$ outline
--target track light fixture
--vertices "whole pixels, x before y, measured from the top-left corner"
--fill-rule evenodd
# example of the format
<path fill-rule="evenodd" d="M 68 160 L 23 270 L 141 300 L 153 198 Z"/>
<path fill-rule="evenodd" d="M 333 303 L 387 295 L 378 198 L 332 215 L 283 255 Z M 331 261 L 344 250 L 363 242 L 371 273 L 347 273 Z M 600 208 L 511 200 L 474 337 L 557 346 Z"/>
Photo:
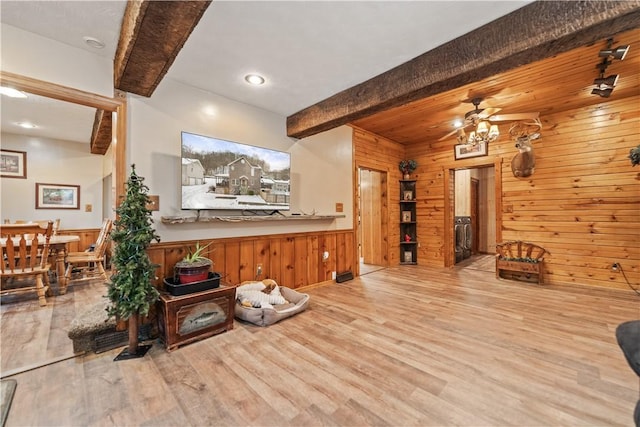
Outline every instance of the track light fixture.
<path fill-rule="evenodd" d="M 606 69 L 612 64 L 612 60 L 623 60 L 626 56 L 629 50 L 630 45 L 623 45 L 616 48 L 612 48 L 614 39 L 610 38 L 607 41 L 607 48 L 599 51 L 598 56 L 604 59 L 595 66 L 600 71 L 600 76 L 594 80 L 594 84 L 597 87 L 591 91 L 591 94 L 597 95 L 606 98 L 610 96 L 613 90 L 618 83 L 619 75 L 615 74 L 605 77 Z"/>
<path fill-rule="evenodd" d="M 591 94 L 598 95 L 604 98 L 608 98 L 611 94 L 613 90 L 613 88 L 610 88 L 602 89 L 597 88 L 592 90 Z"/>
<path fill-rule="evenodd" d="M 612 88 L 615 87 L 619 78 L 619 75 L 615 74 L 609 76 L 605 78 L 604 77 L 596 78 L 594 81 L 594 85 L 595 85 L 602 89 L 603 87 L 604 86 Z"/>
<path fill-rule="evenodd" d="M 619 46 L 613 50 L 609 44 L 608 49 L 599 50 L 599 57 L 607 58 L 611 57 L 611 58 L 619 60 L 623 60 L 628 52 L 630 45 Z M 611 42 L 612 44 L 612 39 L 609 39 Z"/>

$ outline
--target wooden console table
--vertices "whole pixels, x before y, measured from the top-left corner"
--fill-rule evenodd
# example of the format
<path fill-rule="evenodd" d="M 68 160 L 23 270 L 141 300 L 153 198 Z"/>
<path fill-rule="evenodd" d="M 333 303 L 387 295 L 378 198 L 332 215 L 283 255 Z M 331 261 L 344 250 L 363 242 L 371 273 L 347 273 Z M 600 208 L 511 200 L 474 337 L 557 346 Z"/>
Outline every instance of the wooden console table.
<path fill-rule="evenodd" d="M 179 296 L 173 296 L 166 293 L 162 293 L 157 303 L 158 325 L 161 338 L 167 347 L 167 351 L 172 351 L 182 345 L 233 329 L 235 301 L 235 286 L 230 286 L 221 285 L 217 288 Z"/>

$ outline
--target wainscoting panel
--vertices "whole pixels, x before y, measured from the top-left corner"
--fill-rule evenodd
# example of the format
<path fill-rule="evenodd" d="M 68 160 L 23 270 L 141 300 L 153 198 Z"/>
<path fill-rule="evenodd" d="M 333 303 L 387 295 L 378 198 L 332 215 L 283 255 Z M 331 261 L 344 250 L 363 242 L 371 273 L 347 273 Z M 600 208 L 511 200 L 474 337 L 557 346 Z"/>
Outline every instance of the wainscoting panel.
<path fill-rule="evenodd" d="M 275 280 L 278 284 L 292 288 L 297 288 L 331 280 L 333 272 L 354 271 L 354 234 L 353 230 L 300 233 L 293 234 L 217 239 L 200 240 L 200 245 L 210 244 L 208 257 L 214 261 L 214 270 L 223 275 L 223 281 L 234 284 L 252 280 L 260 280 L 268 278 Z M 153 243 L 148 251 L 152 261 L 160 266 L 158 270 L 156 285 L 162 289 L 164 277 L 173 277 L 173 265 L 182 259 L 187 252 L 187 247 L 194 247 L 198 241 L 182 241 Z M 260 263 L 262 274 L 257 276 L 257 268 Z M 322 258 L 325 251 L 330 254 L 326 260 Z"/>

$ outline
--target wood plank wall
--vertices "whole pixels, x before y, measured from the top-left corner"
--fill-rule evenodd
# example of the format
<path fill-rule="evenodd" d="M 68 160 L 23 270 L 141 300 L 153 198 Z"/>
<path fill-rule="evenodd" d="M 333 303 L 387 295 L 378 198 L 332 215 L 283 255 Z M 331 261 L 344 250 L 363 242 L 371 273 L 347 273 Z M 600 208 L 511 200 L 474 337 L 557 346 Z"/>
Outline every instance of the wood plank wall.
<path fill-rule="evenodd" d="M 302 233 L 234 238 L 200 240 L 201 245 L 211 243 L 209 256 L 214 262 L 214 270 L 220 272 L 226 281 L 233 284 L 256 279 L 257 264 L 262 264 L 262 275 L 259 279 L 271 278 L 283 286 L 297 288 L 331 280 L 333 271 L 338 273 L 349 271 L 356 272 L 354 230 L 336 230 Z M 154 242 L 148 251 L 152 262 L 160 265 L 155 284 L 162 288 L 164 278 L 173 276 L 173 265 L 185 256 L 186 248 L 195 246 L 198 241 Z M 68 244 L 68 252 L 83 251 L 97 240 L 100 229 L 65 229 L 58 232 L 62 235 L 80 235 L 80 241 Z M 323 251 L 329 251 L 329 259 L 325 262 L 321 261 Z"/>
<path fill-rule="evenodd" d="M 201 245 L 211 244 L 208 257 L 214 261 L 214 271 L 221 273 L 225 282 L 235 284 L 251 280 L 274 279 L 278 284 L 292 288 L 298 288 L 332 280 L 332 273 L 349 271 L 356 272 L 354 230 L 334 230 L 313 232 L 217 239 L 204 239 L 199 241 Z M 164 277 L 172 277 L 174 264 L 183 258 L 189 246 L 193 247 L 198 241 L 182 241 L 153 243 L 149 249 L 150 259 L 161 266 L 158 271 L 156 285 L 162 289 Z M 329 259 L 324 263 L 321 256 L 324 251 L 329 251 Z M 256 278 L 257 264 L 262 264 L 262 275 Z"/>
<path fill-rule="evenodd" d="M 502 205 L 495 207 L 502 218 L 501 240 L 526 240 L 541 245 L 551 252 L 546 258 L 545 280 L 552 284 L 576 284 L 628 289 L 625 277 L 637 287 L 640 279 L 640 169 L 632 167 L 628 157 L 630 149 L 638 145 L 640 133 L 640 95 L 615 100 L 615 92 L 613 97 L 597 105 L 560 112 L 542 117 L 543 126 L 541 139 L 534 141 L 536 160 L 535 174 L 528 178 L 514 178 L 509 164 L 517 151 L 507 134 L 508 126 L 501 125 L 501 139 L 489 146 L 489 156 L 455 161 L 453 150 L 455 140 L 431 141 L 405 147 L 360 129 L 354 130 L 354 149 L 357 161 L 373 161 L 378 167 L 392 173 L 391 180 L 400 179 L 397 163 L 403 158 L 415 158 L 419 165 L 414 175 L 417 179 L 417 216 L 419 241 L 418 264 L 443 266 L 445 257 L 444 202 L 444 175 L 451 167 L 478 167 L 502 158 Z M 399 214 L 395 203 L 389 203 L 390 257 L 393 265 L 399 262 L 397 251 Z M 610 271 L 612 262 L 620 263 L 625 274 Z M 390 200 L 397 200 L 399 195 L 395 186 L 390 185 Z"/>
<path fill-rule="evenodd" d="M 95 243 L 97 239 L 100 232 L 100 228 L 95 229 L 62 229 L 58 231 L 58 235 L 76 235 L 80 237 L 80 242 L 72 242 L 68 244 L 67 251 L 72 252 L 76 252 L 83 251 L 89 248 L 93 244 Z"/>
<path fill-rule="evenodd" d="M 383 204 L 381 211 L 383 215 L 380 219 L 382 230 L 382 237 L 383 247 L 376 249 L 382 253 L 383 264 L 396 265 L 400 263 L 400 229 L 399 225 L 400 215 L 400 191 L 399 180 L 403 177 L 398 167 L 399 162 L 404 158 L 404 146 L 388 139 L 354 127 L 353 132 L 354 174 L 361 168 L 370 169 L 387 173 L 387 194 L 383 194 L 381 203 Z M 354 187 L 354 212 L 361 212 L 356 195 L 358 189 Z M 421 236 L 418 232 L 418 241 Z M 359 182 L 355 178 L 354 183 Z M 388 214 L 384 215 L 385 209 Z"/>

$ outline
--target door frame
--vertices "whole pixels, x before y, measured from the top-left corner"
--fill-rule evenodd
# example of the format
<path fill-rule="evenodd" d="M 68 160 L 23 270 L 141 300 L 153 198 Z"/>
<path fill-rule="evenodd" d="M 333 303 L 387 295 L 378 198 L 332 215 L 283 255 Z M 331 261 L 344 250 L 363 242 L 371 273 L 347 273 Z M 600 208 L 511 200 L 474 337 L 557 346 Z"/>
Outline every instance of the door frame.
<path fill-rule="evenodd" d="M 495 210 L 496 232 L 496 242 L 502 242 L 502 215 L 503 211 L 502 200 L 502 169 L 503 159 L 500 157 L 489 158 L 487 157 L 467 159 L 449 165 L 443 166 L 444 222 L 444 267 L 452 268 L 455 264 L 455 237 L 453 232 L 454 222 L 455 197 L 452 193 L 452 186 L 455 182 L 455 170 L 460 169 L 475 169 L 493 166 L 495 179 Z"/>
<path fill-rule="evenodd" d="M 361 169 L 378 172 L 382 175 L 380 205 L 380 209 L 382 221 L 381 238 L 383 257 L 383 267 L 389 267 L 389 214 L 388 210 L 389 202 L 389 171 L 380 169 L 364 164 L 356 163 L 354 170 L 354 181 L 355 183 L 353 195 L 353 203 L 355 208 L 353 219 L 354 238 L 355 258 L 355 264 L 356 276 L 360 275 L 359 241 L 360 231 L 360 225 L 358 219 L 360 215 L 360 173 Z"/>

